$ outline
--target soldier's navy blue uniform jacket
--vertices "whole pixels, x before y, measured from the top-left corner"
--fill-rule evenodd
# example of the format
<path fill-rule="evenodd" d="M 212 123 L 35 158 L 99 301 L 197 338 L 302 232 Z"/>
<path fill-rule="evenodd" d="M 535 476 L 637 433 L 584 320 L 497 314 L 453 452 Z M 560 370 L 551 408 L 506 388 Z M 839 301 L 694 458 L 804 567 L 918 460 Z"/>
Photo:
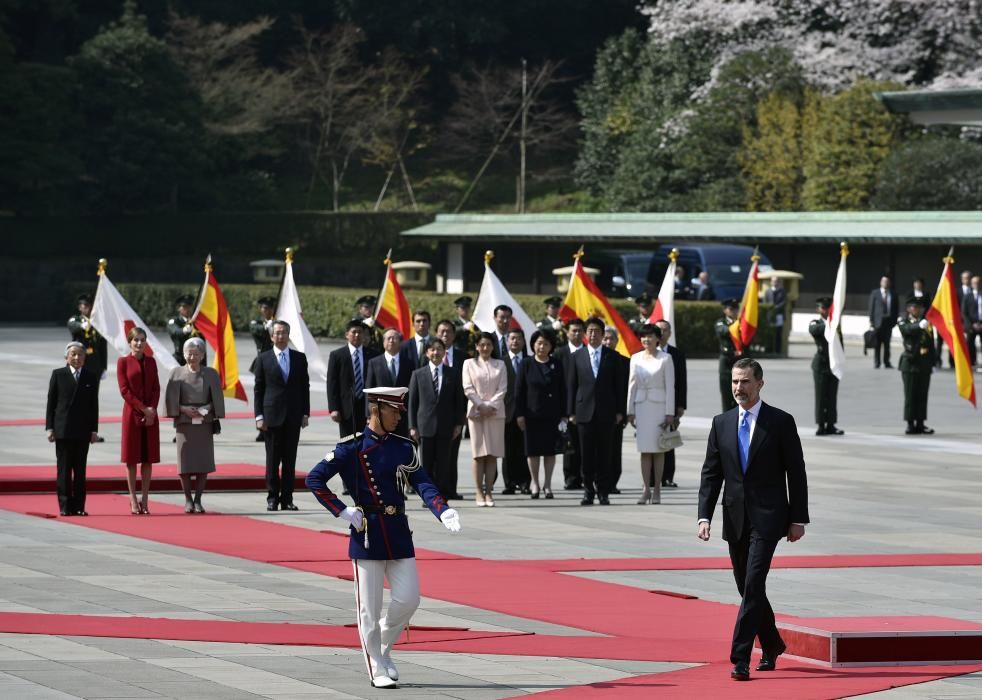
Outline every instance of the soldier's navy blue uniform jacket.
<path fill-rule="evenodd" d="M 409 522 L 404 512 L 405 498 L 397 482 L 397 473 L 400 465 L 412 465 L 418 463 L 414 443 L 408 439 L 392 433 L 379 436 L 366 427 L 364 432 L 343 440 L 307 474 L 306 484 L 320 503 L 337 518 L 347 506 L 327 486 L 328 480 L 338 473 L 355 502 L 354 506 L 367 506 L 374 509 L 392 506 L 401 509 L 401 513 L 389 515 L 377 512 L 366 512 L 365 517 L 369 547 L 364 546 L 366 532 L 359 532 L 350 526 L 349 558 L 354 559 L 387 560 L 415 557 Z M 407 473 L 408 480 L 417 490 L 426 505 L 437 518 L 448 509 L 447 504 L 423 468 Z"/>

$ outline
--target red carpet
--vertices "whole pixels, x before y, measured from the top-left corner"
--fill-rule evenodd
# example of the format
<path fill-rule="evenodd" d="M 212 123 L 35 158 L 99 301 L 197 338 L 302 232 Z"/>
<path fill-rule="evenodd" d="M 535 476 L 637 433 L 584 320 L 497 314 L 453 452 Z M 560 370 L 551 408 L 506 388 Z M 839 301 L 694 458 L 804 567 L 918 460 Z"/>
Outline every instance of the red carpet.
<path fill-rule="evenodd" d="M 820 568 L 903 567 L 924 566 L 982 566 L 982 553 L 925 553 L 919 554 L 805 555 L 793 556 L 775 556 L 771 568 L 793 568 L 797 569 Z M 522 562 L 527 566 L 552 571 L 576 572 L 581 571 L 642 571 L 665 570 L 730 570 L 729 557 L 667 557 L 660 558 L 584 559 L 540 560 Z"/>
<path fill-rule="evenodd" d="M 46 421 L 44 417 L 38 418 L 0 419 L 0 427 L 8 427 L 45 426 Z M 255 419 L 255 415 L 252 411 L 240 411 L 238 412 L 228 412 L 223 420 Z M 121 423 L 121 415 L 100 415 L 99 424 Z M 315 410 L 311 412 L 311 417 L 325 417 L 331 413 L 327 410 Z"/>
<path fill-rule="evenodd" d="M 52 465 L 13 465 L 0 467 L 0 493 L 20 494 L 43 493 L 56 494 L 56 467 Z M 208 489 L 241 491 L 252 490 L 265 491 L 265 466 L 256 464 L 228 463 L 216 465 L 216 471 L 208 476 Z M 87 465 L 86 484 L 88 493 L 113 493 L 126 492 L 126 467 L 121 464 Z M 182 492 L 176 463 L 154 464 L 151 491 Z M 307 471 L 297 471 L 295 478 L 295 489 L 305 489 L 304 481 Z"/>
<path fill-rule="evenodd" d="M 172 640 L 284 645 L 300 645 L 360 648 L 360 641 L 355 626 L 312 624 L 274 623 L 158 618 L 0 612 L 0 632 L 6 633 Z M 410 631 L 411 644 L 416 645 L 457 640 L 526 636 L 522 633 L 412 627 Z M 396 645 L 406 644 L 406 634 Z"/>
<path fill-rule="evenodd" d="M 530 619 L 549 622 L 606 636 L 525 635 L 521 636 L 414 640 L 407 648 L 452 652 L 699 662 L 726 659 L 736 606 L 700 600 L 654 595 L 644 590 L 558 573 L 575 568 L 578 562 L 487 561 L 419 550 L 421 589 L 424 596 Z M 125 496 L 95 495 L 87 506 L 93 517 L 59 519 L 63 522 L 230 556 L 333 575 L 350 575 L 346 538 L 245 516 L 185 516 L 180 508 L 152 503 L 153 517 L 128 516 Z M 683 671 L 559 691 L 590 698 L 601 692 L 611 697 L 649 697 L 654 690 L 662 697 L 709 698 L 814 698 L 845 697 L 982 669 L 978 666 L 857 669 L 826 669 L 787 661 L 776 674 L 756 674 L 753 683 L 738 684 L 728 678 L 728 664 L 718 662 Z M 662 560 L 619 560 L 581 563 L 583 570 L 624 566 L 655 568 L 665 561 L 680 569 L 719 567 L 718 557 Z M 0 508 L 20 512 L 51 513 L 56 505 L 52 496 L 0 496 Z M 964 565 L 978 555 L 908 555 L 893 557 L 894 565 L 939 565 L 942 560 Z M 831 557 L 788 557 L 783 565 L 818 563 L 820 567 L 850 559 Z M 870 557 L 857 557 L 851 565 L 869 565 Z M 879 566 L 888 565 L 886 555 L 873 555 Z"/>

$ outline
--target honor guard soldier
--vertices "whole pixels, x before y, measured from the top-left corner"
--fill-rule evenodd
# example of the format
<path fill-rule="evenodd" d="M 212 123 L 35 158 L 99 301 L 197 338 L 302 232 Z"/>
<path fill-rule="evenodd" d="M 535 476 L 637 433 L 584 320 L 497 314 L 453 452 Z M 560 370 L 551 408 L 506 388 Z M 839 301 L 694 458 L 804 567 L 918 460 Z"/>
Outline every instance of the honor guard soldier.
<path fill-rule="evenodd" d="M 629 325 L 633 332 L 640 337 L 639 334 L 641 327 L 648 324 L 653 311 L 653 302 L 650 295 L 645 291 L 634 300 L 637 306 L 638 314 L 629 320 Z"/>
<path fill-rule="evenodd" d="M 107 345 L 106 341 L 91 324 L 90 318 L 93 302 L 92 297 L 83 293 L 76 298 L 77 312 L 68 319 L 67 325 L 72 341 L 81 343 L 85 347 L 86 364 L 90 370 L 96 372 L 100 377 L 105 373 L 107 365 Z"/>
<path fill-rule="evenodd" d="M 256 346 L 257 354 L 250 366 L 249 371 L 254 374 L 259 360 L 259 355 L 263 352 L 273 349 L 273 343 L 270 335 L 271 327 L 274 321 L 276 301 L 274 297 L 267 296 L 257 300 L 259 315 L 250 321 L 250 333 Z M 259 430 L 255 442 L 265 442 L 265 431 Z"/>
<path fill-rule="evenodd" d="M 406 409 L 407 387 L 378 387 L 364 390 L 370 411 L 366 429 L 343 439 L 307 475 L 306 484 L 320 503 L 336 517 L 342 518 L 350 523 L 349 557 L 353 560 L 359 631 L 371 683 L 376 688 L 395 688 L 399 673 L 391 658 L 393 646 L 419 605 L 420 593 L 412 536 L 405 510 L 403 482 L 412 483 L 427 508 L 452 532 L 460 531 L 458 512 L 450 508 L 420 465 L 415 442 L 392 432 Z M 338 475 L 356 503 L 353 507 L 346 506 L 326 485 L 334 475 Z M 392 593 L 386 616 L 382 617 L 383 587 L 387 578 Z"/>
<path fill-rule="evenodd" d="M 929 386 L 934 364 L 934 343 L 930 325 L 924 317 L 924 298 L 911 296 L 906 300 L 906 314 L 898 319 L 898 329 L 902 338 L 904 350 L 901 356 L 899 367 L 902 374 L 905 400 L 904 407 L 904 418 L 907 423 L 906 434 L 933 434 L 934 430 L 925 425 Z"/>
<path fill-rule="evenodd" d="M 556 341 L 558 345 L 566 342 L 565 333 L 562 322 L 559 318 L 559 314 L 563 301 L 561 297 L 557 296 L 551 296 L 543 301 L 545 309 L 545 317 L 537 323 L 537 329 L 541 331 L 550 333 Z"/>
<path fill-rule="evenodd" d="M 732 366 L 742 355 L 735 347 L 730 331 L 730 326 L 738 321 L 739 309 L 739 301 L 731 298 L 721 302 L 724 316 L 715 323 L 715 333 L 719 342 L 719 363 L 718 367 L 719 379 L 719 386 L 723 412 L 733 408 L 737 405 L 732 393 L 731 382 Z"/>
<path fill-rule="evenodd" d="M 816 300 L 817 311 L 821 317 L 811 321 L 808 329 L 816 344 L 816 351 L 811 365 L 815 390 L 815 419 L 818 426 L 816 435 L 841 435 L 845 432 L 836 427 L 837 415 L 837 396 L 839 380 L 832 372 L 830 365 L 829 345 L 824 333 L 832 302 L 830 297 L 821 297 Z"/>
<path fill-rule="evenodd" d="M 471 319 L 472 298 L 465 295 L 454 300 L 457 316 L 453 321 L 455 328 L 454 348 L 468 358 L 473 358 L 475 351 L 475 343 L 479 330 Z"/>
<path fill-rule="evenodd" d="M 184 343 L 189 339 L 200 335 L 189 320 L 193 311 L 194 298 L 190 295 L 182 295 L 175 300 L 177 314 L 168 320 L 166 325 L 168 333 L 174 345 L 173 357 L 182 366 L 186 364 L 183 351 Z"/>
<path fill-rule="evenodd" d="M 352 316 L 351 320 L 361 321 L 365 328 L 363 335 L 363 346 L 374 354 L 379 354 L 383 351 L 382 336 L 384 330 L 377 325 L 374 316 L 377 300 L 375 296 L 365 295 L 356 300 L 356 313 Z"/>

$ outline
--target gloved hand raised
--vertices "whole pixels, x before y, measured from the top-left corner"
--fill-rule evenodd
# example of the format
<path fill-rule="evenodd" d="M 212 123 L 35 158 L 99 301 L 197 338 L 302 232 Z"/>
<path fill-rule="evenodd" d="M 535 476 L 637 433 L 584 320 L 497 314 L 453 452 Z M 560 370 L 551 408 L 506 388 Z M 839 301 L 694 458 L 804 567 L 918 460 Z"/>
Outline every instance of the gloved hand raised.
<path fill-rule="evenodd" d="M 363 522 L 363 515 L 361 511 L 351 507 L 346 507 L 345 510 L 340 513 L 339 517 L 347 521 L 354 526 L 356 530 L 360 530 Z"/>
<path fill-rule="evenodd" d="M 454 533 L 459 532 L 461 527 L 458 513 L 455 509 L 449 508 L 440 515 L 441 520 L 447 529 Z"/>

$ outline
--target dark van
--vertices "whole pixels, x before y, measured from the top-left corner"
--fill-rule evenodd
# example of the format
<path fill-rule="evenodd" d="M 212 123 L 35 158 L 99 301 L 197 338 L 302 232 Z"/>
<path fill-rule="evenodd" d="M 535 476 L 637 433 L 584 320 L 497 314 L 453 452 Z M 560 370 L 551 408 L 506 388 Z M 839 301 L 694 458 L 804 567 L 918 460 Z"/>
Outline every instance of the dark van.
<path fill-rule="evenodd" d="M 656 290 L 660 287 L 668 265 L 668 254 L 674 247 L 680 251 L 676 263 L 685 269 L 687 279 L 695 280 L 701 272 L 707 271 L 717 300 L 729 298 L 742 299 L 751 264 L 752 247 L 732 244 L 677 244 L 660 246 L 653 256 L 647 276 L 650 285 Z M 761 253 L 759 264 L 761 278 L 772 268 L 769 258 Z"/>
<path fill-rule="evenodd" d="M 602 249 L 595 252 L 591 251 L 584 259 L 585 266 L 600 270 L 595 279 L 602 292 L 608 297 L 615 298 L 636 297 L 645 291 L 651 291 L 648 275 L 652 265 L 653 257 L 653 250 L 625 249 Z"/>

